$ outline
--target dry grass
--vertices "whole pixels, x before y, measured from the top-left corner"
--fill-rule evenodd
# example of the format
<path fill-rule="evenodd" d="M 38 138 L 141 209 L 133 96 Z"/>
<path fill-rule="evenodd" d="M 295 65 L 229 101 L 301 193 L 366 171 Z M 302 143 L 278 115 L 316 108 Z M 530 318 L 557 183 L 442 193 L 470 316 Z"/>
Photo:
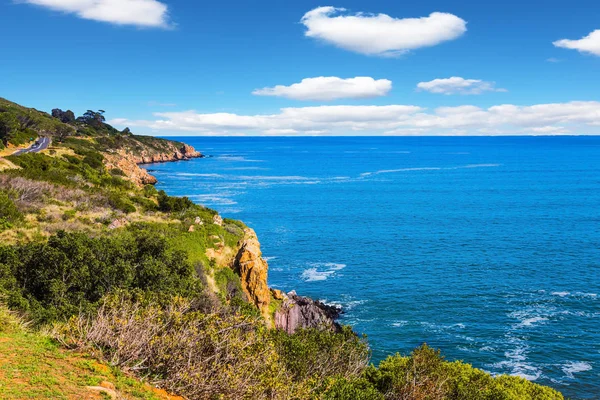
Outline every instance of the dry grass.
<path fill-rule="evenodd" d="M 57 337 L 70 347 L 89 351 L 90 347 L 103 353 L 110 364 L 135 372 L 141 376 L 154 377 L 153 381 L 159 386 L 193 399 L 280 399 L 289 398 L 285 368 L 280 362 L 273 346 L 269 344 L 261 322 L 252 318 L 235 315 L 216 313 L 205 314 L 193 311 L 196 305 L 182 299 L 171 302 L 170 306 L 163 308 L 156 305 L 145 305 L 120 297 L 109 300 L 91 317 L 81 316 L 70 321 L 68 325 L 57 327 Z"/>
<path fill-rule="evenodd" d="M 105 399 L 110 392 L 118 399 L 173 400 L 184 400 L 152 387 L 104 364 L 89 356 L 64 349 L 55 341 L 44 335 L 28 331 L 27 325 L 23 320 L 0 305 L 0 398 L 4 400 L 39 399 Z"/>
<path fill-rule="evenodd" d="M 0 157 L 0 171 L 8 170 L 13 169 L 19 169 L 21 168 L 10 161 L 6 159 Z"/>

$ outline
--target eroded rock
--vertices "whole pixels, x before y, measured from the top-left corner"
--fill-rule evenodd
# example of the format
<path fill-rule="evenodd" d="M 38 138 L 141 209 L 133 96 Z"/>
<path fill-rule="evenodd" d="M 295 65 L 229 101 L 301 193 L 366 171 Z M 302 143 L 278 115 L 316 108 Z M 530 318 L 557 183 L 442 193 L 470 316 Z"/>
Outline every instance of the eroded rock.
<path fill-rule="evenodd" d="M 240 276 L 242 288 L 248 299 L 256 306 L 257 306 L 267 321 L 271 320 L 269 313 L 269 307 L 271 294 L 267 284 L 268 266 L 267 262 L 262 258 L 262 254 L 259 242 L 255 232 L 251 229 L 247 228 L 244 232 L 244 237 L 240 242 L 240 247 L 233 264 L 233 268 Z"/>
<path fill-rule="evenodd" d="M 275 328 L 283 330 L 292 335 L 297 329 L 306 328 L 314 328 L 335 331 L 339 330 L 340 326 L 335 322 L 342 312 L 340 308 L 322 303 L 306 297 L 299 296 L 293 291 L 288 294 L 279 310 L 275 312 Z"/>

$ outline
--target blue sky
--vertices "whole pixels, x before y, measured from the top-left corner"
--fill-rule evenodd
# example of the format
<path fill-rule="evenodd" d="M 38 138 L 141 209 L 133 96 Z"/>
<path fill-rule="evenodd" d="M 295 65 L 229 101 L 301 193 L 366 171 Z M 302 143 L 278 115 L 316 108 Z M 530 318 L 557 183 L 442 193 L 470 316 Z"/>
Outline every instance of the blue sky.
<path fill-rule="evenodd" d="M 135 133 L 162 135 L 303 135 L 352 134 L 361 135 L 397 135 L 600 134 L 600 30 L 600 4 L 596 1 L 426 1 L 414 2 L 345 0 L 341 2 L 224 1 L 209 3 L 175 0 L 0 0 L 0 37 L 4 38 L 0 55 L 0 96 L 45 111 L 57 107 L 81 113 L 88 109 L 105 109 L 109 120 L 119 127 L 130 126 Z"/>

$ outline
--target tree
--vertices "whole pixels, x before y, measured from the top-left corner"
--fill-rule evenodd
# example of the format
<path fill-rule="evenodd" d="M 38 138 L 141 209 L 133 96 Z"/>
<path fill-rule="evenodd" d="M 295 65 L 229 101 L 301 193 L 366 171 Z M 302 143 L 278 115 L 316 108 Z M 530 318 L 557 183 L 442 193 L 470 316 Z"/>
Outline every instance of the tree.
<path fill-rule="evenodd" d="M 6 113 L 0 113 L 0 141 L 5 145 L 7 145 L 11 138 L 11 136 L 18 127 L 18 122 L 14 116 L 10 114 Z"/>
<path fill-rule="evenodd" d="M 132 133 L 130 129 L 131 128 L 126 127 L 121 133 L 123 135 L 132 135 Z"/>
<path fill-rule="evenodd" d="M 100 110 L 96 112 L 91 110 L 87 110 L 82 116 L 77 119 L 86 124 L 96 128 L 102 128 L 104 125 L 105 119 L 104 115 L 105 111 L 104 110 Z"/>
<path fill-rule="evenodd" d="M 74 129 L 71 127 L 67 125 L 58 125 L 56 129 L 56 135 L 58 139 L 59 142 L 63 142 L 67 137 L 72 135 L 74 133 Z"/>
<path fill-rule="evenodd" d="M 55 118 L 59 119 L 61 122 L 66 123 L 71 123 L 75 121 L 76 120 L 73 111 L 69 110 L 65 111 L 62 110 L 57 108 L 52 110 L 52 116 Z"/>

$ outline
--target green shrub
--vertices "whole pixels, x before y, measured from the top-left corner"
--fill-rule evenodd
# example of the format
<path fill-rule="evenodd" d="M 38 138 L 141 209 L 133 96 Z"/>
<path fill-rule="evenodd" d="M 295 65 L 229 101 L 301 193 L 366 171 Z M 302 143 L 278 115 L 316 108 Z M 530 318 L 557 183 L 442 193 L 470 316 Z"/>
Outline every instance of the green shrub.
<path fill-rule="evenodd" d="M 94 152 L 85 152 L 85 153 L 81 155 L 84 155 L 82 162 L 86 164 L 95 169 L 101 169 L 103 166 L 103 162 L 104 158 L 100 153 Z"/>
<path fill-rule="evenodd" d="M 22 221 L 24 217 L 22 213 L 21 213 L 5 191 L 0 191 L 0 231 L 11 228 L 15 224 Z"/>
<path fill-rule="evenodd" d="M 126 176 L 125 172 L 118 168 L 114 168 L 110 170 L 110 174 L 111 174 L 115 176 L 126 177 Z"/>
<path fill-rule="evenodd" d="M 379 369 L 371 365 L 365 372 L 366 378 L 382 393 L 389 399 L 404 398 L 439 400 L 562 400 L 564 396 L 550 388 L 540 386 L 519 377 L 500 376 L 496 378 L 485 372 L 459 361 L 453 362 L 445 362 L 439 351 L 424 345 L 413 351 L 410 357 L 403 357 L 399 355 L 391 356 L 379 364 Z"/>
<path fill-rule="evenodd" d="M 326 384 L 325 383 L 326 388 L 318 397 L 323 400 L 384 400 L 385 396 L 381 393 L 367 380 L 363 378 L 354 379 L 336 378 L 330 378 Z"/>
<path fill-rule="evenodd" d="M 195 205 L 189 198 L 185 197 L 172 197 L 168 196 L 165 192 L 161 190 L 158 194 L 159 210 L 165 212 L 181 212 L 186 210 L 195 206 Z"/>
<path fill-rule="evenodd" d="M 110 237 L 92 238 L 82 233 L 70 233 L 60 232 L 49 239 L 47 243 L 32 243 L 11 247 L 0 247 L 0 266 L 4 265 L 2 275 L 5 292 L 12 296 L 12 306 L 30 311 L 35 319 L 41 322 L 64 318 L 77 314 L 81 310 L 92 310 L 103 296 L 117 289 L 138 289 L 142 291 L 194 297 L 202 292 L 202 283 L 183 252 L 173 250 L 165 239 L 142 231 L 121 233 Z M 15 300 L 27 299 L 26 304 Z"/>
<path fill-rule="evenodd" d="M 312 329 L 302 329 L 291 335 L 279 330 L 272 331 L 272 335 L 277 351 L 291 376 L 291 380 L 295 382 L 312 382 L 316 389 L 322 389 L 327 377 L 337 376 L 341 378 L 353 379 L 360 376 L 367 364 L 370 357 L 370 351 L 365 339 L 356 335 L 349 326 L 344 326 L 338 334 L 326 330 Z"/>
<path fill-rule="evenodd" d="M 153 185 L 147 184 L 149 185 L 145 185 L 143 189 L 143 193 L 145 197 L 149 198 L 153 197 L 158 196 L 158 191 Z"/>
<path fill-rule="evenodd" d="M 124 194 L 116 192 L 112 192 L 108 195 L 108 199 L 110 206 L 127 214 L 132 213 L 136 211 L 136 207 L 132 203 L 129 198 L 127 194 Z"/>
<path fill-rule="evenodd" d="M 68 221 L 74 219 L 77 213 L 77 211 L 75 210 L 68 210 L 63 213 L 62 218 L 63 221 Z"/>

